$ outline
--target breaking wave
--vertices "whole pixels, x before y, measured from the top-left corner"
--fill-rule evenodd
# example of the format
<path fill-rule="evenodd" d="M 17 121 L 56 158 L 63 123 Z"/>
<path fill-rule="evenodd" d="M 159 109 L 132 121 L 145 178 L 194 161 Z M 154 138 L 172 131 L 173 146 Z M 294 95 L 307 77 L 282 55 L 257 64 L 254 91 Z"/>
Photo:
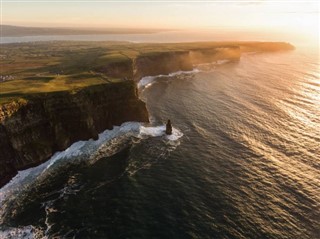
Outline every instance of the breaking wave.
<path fill-rule="evenodd" d="M 90 164 L 94 163 L 102 157 L 109 157 L 120 151 L 131 143 L 133 139 L 139 140 L 146 139 L 150 137 L 161 137 L 165 140 L 174 142 L 180 139 L 184 135 L 181 131 L 173 127 L 173 135 L 165 135 L 165 125 L 157 126 L 149 126 L 136 122 L 126 122 L 120 126 L 116 126 L 111 130 L 106 130 L 100 134 L 97 140 L 80 141 L 73 143 L 70 147 L 63 151 L 55 153 L 48 161 L 38 166 L 17 172 L 18 173 L 11 181 L 0 190 L 0 206 L 2 206 L 8 195 L 18 192 L 21 188 L 21 184 L 25 189 L 36 180 L 41 180 L 41 178 L 45 178 L 54 171 L 57 171 L 68 164 L 79 164 L 83 162 Z M 1 210 L 1 214 L 6 210 Z M 0 222 L 2 217 L 0 213 Z"/>
<path fill-rule="evenodd" d="M 214 70 L 217 66 L 225 64 L 230 62 L 230 60 L 224 59 L 222 60 L 218 60 L 213 62 L 200 64 L 194 65 L 194 69 L 190 71 L 181 71 L 173 72 L 169 74 L 165 75 L 159 74 L 161 75 L 150 76 L 146 76 L 142 78 L 141 79 L 138 83 L 138 89 L 142 90 L 143 89 L 150 87 L 158 78 L 168 78 L 182 75 L 188 75 L 198 73 L 204 71 L 210 71 Z"/>
<path fill-rule="evenodd" d="M 165 155 L 165 151 L 169 152 L 176 148 L 179 144 L 179 140 L 184 134 L 179 130 L 174 127 L 172 135 L 165 135 L 165 125 L 157 126 L 150 126 L 135 122 L 126 122 L 120 126 L 116 126 L 111 130 L 106 130 L 100 134 L 97 140 L 80 141 L 73 143 L 70 147 L 63 151 L 55 153 L 48 161 L 38 166 L 21 171 L 6 185 L 0 189 L 0 225 L 4 223 L 8 209 L 14 204 L 19 204 L 19 201 L 23 201 L 27 191 L 38 183 L 44 181 L 49 177 L 53 175 L 59 174 L 60 171 L 69 167 L 74 167 L 82 163 L 90 165 L 105 157 L 109 157 L 121 151 L 129 145 L 151 137 L 160 137 L 166 142 L 167 150 L 160 150 L 158 155 Z M 33 238 L 46 238 L 44 231 L 32 225 L 28 225 L 21 227 L 10 227 L 0 226 L 0 239 L 9 238 L 22 238 L 26 239 Z M 145 168 L 145 162 L 130 164 L 126 171 L 129 175 L 133 175 L 141 169 Z M 68 187 L 62 190 L 60 197 L 63 197 L 64 191 L 69 190 Z M 48 227 L 46 231 L 50 230 L 50 226 L 46 223 Z M 44 205 L 47 213 L 47 205 Z M 150 162 L 146 163 L 150 166 Z M 46 204 L 51 202 L 51 201 L 44 203 Z"/>
<path fill-rule="evenodd" d="M 171 135 L 166 135 L 165 132 L 166 127 L 163 125 L 159 126 L 153 127 L 147 127 L 141 126 L 140 129 L 139 137 L 143 138 L 146 137 L 157 137 L 164 136 L 164 138 L 169 140 L 171 141 L 175 141 L 182 137 L 183 135 L 183 133 L 179 130 L 175 128 L 173 128 L 172 133 Z"/>
<path fill-rule="evenodd" d="M 150 86 L 154 83 L 157 78 L 167 78 L 174 77 L 180 75 L 185 75 L 192 74 L 200 72 L 200 70 L 198 69 L 194 69 L 190 71 L 179 71 L 171 73 L 167 75 L 160 75 L 150 76 L 146 76 L 142 78 L 141 79 L 138 83 L 138 89 L 141 89 L 146 88 Z"/>

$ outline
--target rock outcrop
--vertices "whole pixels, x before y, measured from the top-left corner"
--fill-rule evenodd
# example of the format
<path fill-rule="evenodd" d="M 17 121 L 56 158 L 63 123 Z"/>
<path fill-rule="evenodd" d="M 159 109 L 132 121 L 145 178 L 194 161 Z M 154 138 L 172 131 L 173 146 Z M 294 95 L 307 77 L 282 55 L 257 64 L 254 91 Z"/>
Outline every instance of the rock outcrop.
<path fill-rule="evenodd" d="M 171 135 L 172 133 L 172 125 L 170 120 L 168 120 L 166 125 L 166 129 L 165 132 L 167 135 Z"/>
<path fill-rule="evenodd" d="M 91 86 L 72 93 L 67 91 L 33 95 L 27 101 L 23 100 L 13 102 L 0 106 L 0 184 L 2 185 L 12 178 L 18 171 L 38 164 L 50 158 L 56 151 L 60 151 L 65 149 L 75 142 L 81 140 L 86 140 L 90 138 L 97 138 L 99 133 L 106 129 L 112 129 L 113 125 L 119 125 L 124 122 L 131 121 L 148 122 L 148 115 L 145 103 L 138 99 L 135 81 L 124 81 L 119 83 Z"/>

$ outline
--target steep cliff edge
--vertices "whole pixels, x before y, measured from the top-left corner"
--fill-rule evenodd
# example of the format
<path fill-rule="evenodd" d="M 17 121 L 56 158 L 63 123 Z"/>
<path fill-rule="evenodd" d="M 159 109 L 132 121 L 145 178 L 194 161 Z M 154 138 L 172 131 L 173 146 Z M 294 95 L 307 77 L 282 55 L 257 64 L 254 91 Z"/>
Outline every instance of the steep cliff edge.
<path fill-rule="evenodd" d="M 132 79 L 138 81 L 143 77 L 148 76 L 165 75 L 179 71 L 189 71 L 193 70 L 193 66 L 198 64 L 214 62 L 220 60 L 239 61 L 243 52 L 271 52 L 292 50 L 295 48 L 291 44 L 282 42 L 230 42 L 218 43 L 205 43 L 201 44 L 191 43 L 172 45 L 166 43 L 165 46 L 175 49 L 163 49 L 158 45 L 152 45 L 149 49 L 144 52 L 139 52 L 130 57 L 128 55 L 124 60 L 113 62 L 109 62 L 95 69 L 97 71 L 111 77 Z M 178 45 L 182 45 L 179 51 L 178 49 Z M 123 52 L 119 55 L 123 58 Z"/>
<path fill-rule="evenodd" d="M 96 71 L 104 74 L 110 77 L 133 79 L 137 81 L 146 76 L 165 75 L 179 71 L 189 71 L 193 70 L 193 66 L 197 64 L 213 62 L 219 60 L 223 60 L 238 61 L 241 56 L 241 50 L 239 46 L 230 46 L 226 47 L 205 48 L 175 51 L 151 52 L 139 55 L 133 59 L 121 62 L 110 63 L 95 69 Z"/>
<path fill-rule="evenodd" d="M 241 54 L 241 50 L 239 46 L 235 46 L 233 47 L 219 47 L 211 49 L 194 49 L 189 52 L 190 58 L 193 64 L 211 63 L 220 60 L 225 60 L 236 61 L 240 60 Z"/>
<path fill-rule="evenodd" d="M 135 81 L 139 81 L 142 77 L 147 76 L 164 75 L 179 71 L 189 71 L 193 70 L 193 66 L 197 64 L 213 62 L 219 60 L 223 60 L 238 61 L 241 56 L 241 51 L 239 46 L 233 46 L 231 47 L 222 47 L 199 49 L 192 49 L 185 51 L 176 51 L 162 52 L 139 56 L 133 61 L 133 77 Z"/>
<path fill-rule="evenodd" d="M 189 51 L 174 51 L 170 52 L 158 52 L 150 54 L 138 56 L 133 63 L 133 75 L 135 80 L 138 81 L 145 76 L 151 76 L 163 74 L 167 74 L 178 71 L 188 71 L 193 69 L 193 65 L 189 55 Z"/>
<path fill-rule="evenodd" d="M 26 100 L 16 101 L 0 106 L 0 186 L 5 183 L 20 170 L 40 163 L 48 159 L 54 152 L 65 149 L 76 141 L 92 138 L 97 138 L 99 133 L 106 129 L 110 129 L 115 125 L 119 125 L 124 122 L 131 121 L 148 122 L 148 114 L 144 103 L 138 99 L 135 83 L 132 81 L 124 81 L 118 83 L 98 85 L 84 88 L 76 92 L 65 91 L 42 94 L 35 94 L 31 96 Z"/>

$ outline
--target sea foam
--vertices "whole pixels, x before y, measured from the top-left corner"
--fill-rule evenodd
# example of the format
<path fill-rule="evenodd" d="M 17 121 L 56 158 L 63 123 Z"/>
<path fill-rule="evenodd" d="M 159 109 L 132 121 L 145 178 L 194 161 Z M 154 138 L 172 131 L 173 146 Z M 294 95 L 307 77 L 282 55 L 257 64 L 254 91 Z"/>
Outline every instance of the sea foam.
<path fill-rule="evenodd" d="M 106 130 L 99 134 L 99 136 L 97 140 L 80 141 L 73 143 L 70 147 L 63 151 L 57 152 L 47 161 L 42 164 L 35 167 L 20 171 L 18 173 L 10 182 L 0 189 L 0 205 L 1 207 L 8 196 L 19 192 L 22 187 L 26 189 L 31 184 L 36 181 L 46 177 L 53 172 L 57 172 L 61 168 L 65 167 L 69 164 L 78 164 L 84 162 L 90 164 L 92 164 L 101 158 L 111 156 L 118 152 L 134 138 L 141 139 L 146 139 L 150 137 L 163 137 L 164 140 L 174 142 L 181 138 L 183 134 L 180 130 L 173 128 L 173 135 L 165 135 L 165 125 L 157 126 L 150 126 L 135 122 L 126 122 L 120 126 L 116 126 L 111 130 Z M 0 220 L 1 218 L 1 210 L 0 212 Z"/>
<path fill-rule="evenodd" d="M 179 71 L 175 72 L 165 75 L 164 75 L 146 76 L 142 78 L 141 79 L 138 83 L 138 88 L 141 89 L 146 88 L 150 86 L 154 83 L 157 78 L 167 78 L 176 76 L 180 75 L 184 75 L 197 73 L 201 71 L 198 69 L 194 69 L 190 71 Z"/>
<path fill-rule="evenodd" d="M 216 66 L 225 64 L 230 62 L 230 60 L 226 59 L 221 59 L 223 60 L 218 60 L 213 62 L 200 64 L 194 65 L 194 69 L 190 71 L 179 71 L 170 73 L 166 75 L 160 74 L 161 75 L 150 76 L 146 76 L 141 78 L 141 80 L 137 83 L 138 89 L 144 89 L 149 87 L 154 83 L 156 82 L 156 79 L 161 78 L 168 78 L 177 76 L 181 75 L 185 75 L 198 73 L 204 71 L 212 71 Z"/>
<path fill-rule="evenodd" d="M 179 130 L 175 128 L 173 128 L 172 133 L 171 135 L 166 135 L 165 133 L 165 129 L 166 129 L 165 125 L 161 125 L 161 126 L 152 127 L 148 127 L 140 126 L 140 132 L 138 136 L 143 138 L 147 136 L 148 137 L 158 137 L 162 136 L 168 140 L 172 141 L 176 141 L 177 140 L 183 136 L 183 133 Z"/>

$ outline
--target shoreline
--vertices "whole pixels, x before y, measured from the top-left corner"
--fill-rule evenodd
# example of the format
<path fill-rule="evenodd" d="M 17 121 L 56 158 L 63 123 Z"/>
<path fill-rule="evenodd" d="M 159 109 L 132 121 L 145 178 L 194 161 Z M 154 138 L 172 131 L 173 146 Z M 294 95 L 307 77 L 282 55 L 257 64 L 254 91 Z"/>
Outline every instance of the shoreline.
<path fill-rule="evenodd" d="M 292 45 L 285 43 L 265 43 L 237 43 L 241 45 L 229 45 L 232 43 L 208 43 L 200 47 L 195 43 L 177 45 L 175 50 L 168 51 L 152 51 L 137 55 L 132 59 L 126 58 L 122 61 L 111 62 L 95 69 L 100 75 L 121 79 L 127 79 L 108 83 L 93 85 L 71 90 L 23 94 L 14 93 L 13 96 L 20 98 L 22 97 L 22 101 L 7 103 L 0 106 L 0 154 L 4 156 L 0 163 L 0 182 L 7 181 L 20 170 L 36 165 L 49 159 L 55 152 L 66 149 L 74 142 L 98 137 L 98 133 L 128 121 L 149 122 L 149 118 L 146 106 L 139 98 L 138 86 L 141 81 L 146 80 L 146 85 L 150 83 L 146 78 L 152 81 L 158 76 L 167 77 L 182 73 L 192 73 L 197 72 L 193 65 L 206 64 L 212 64 L 212 62 L 222 63 L 227 60 L 231 62 L 240 61 L 241 53 L 253 51 L 275 51 L 293 49 Z M 4 84 L 13 84 L 14 80 L 0 83 Z M 32 82 L 26 78 L 26 83 Z M 88 74 L 80 76 L 86 78 Z M 71 75 L 72 79 L 78 76 Z M 209 49 L 210 44 L 215 45 Z M 42 79 L 46 76 L 38 76 Z M 91 81 L 87 80 L 89 85 Z"/>
<path fill-rule="evenodd" d="M 45 161 L 51 157 L 55 152 L 63 150 L 67 148 L 73 143 L 80 140 L 94 139 L 98 139 L 98 133 L 106 129 L 112 129 L 114 125 L 120 125 L 125 122 L 132 121 L 148 122 L 148 115 L 145 103 L 138 99 L 135 81 L 126 81 L 115 84 L 108 84 L 88 87 L 80 90 L 76 93 L 64 92 L 47 94 L 27 99 L 29 100 L 21 103 L 9 103 L 0 107 L 0 136 L 1 140 L 0 147 L 0 154 L 4 156 L 0 161 L 0 178 L 3 186 L 11 177 L 7 175 L 15 175 L 19 170 L 26 169 Z"/>

